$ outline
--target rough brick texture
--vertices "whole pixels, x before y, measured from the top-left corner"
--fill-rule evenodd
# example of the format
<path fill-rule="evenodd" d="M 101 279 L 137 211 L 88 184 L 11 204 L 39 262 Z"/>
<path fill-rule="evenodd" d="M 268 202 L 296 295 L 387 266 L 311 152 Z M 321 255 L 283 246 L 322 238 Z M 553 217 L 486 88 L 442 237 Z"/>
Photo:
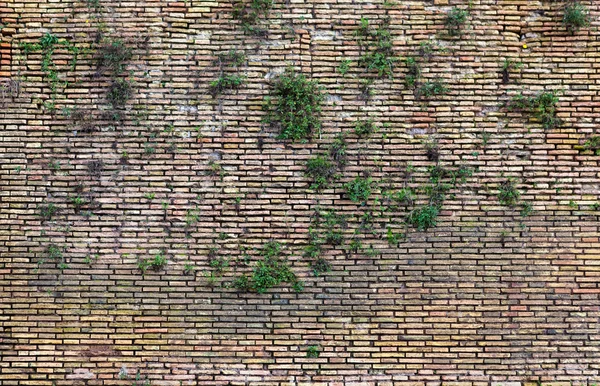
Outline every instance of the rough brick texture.
<path fill-rule="evenodd" d="M 599 213 L 595 206 L 600 191 L 599 156 L 581 149 L 600 123 L 599 2 L 583 2 L 591 10 L 591 25 L 571 36 L 561 24 L 564 1 L 473 0 L 463 35 L 448 37 L 444 24 L 446 12 L 455 4 L 467 9 L 466 0 L 373 2 L 344 0 L 276 1 L 264 22 L 268 35 L 260 38 L 243 32 L 229 1 L 101 1 L 97 10 L 93 2 L 1 0 L 0 191 L 0 385 L 144 385 L 225 385 L 260 384 L 363 385 L 516 385 L 541 382 L 589 384 L 600 380 Z M 322 134 L 306 144 L 277 140 L 277 129 L 262 122 L 264 98 L 285 66 L 293 66 L 325 87 Z M 436 226 L 424 232 L 409 226 L 406 239 L 388 243 L 386 229 L 403 234 L 407 208 L 389 209 L 382 193 L 385 186 L 404 187 L 407 166 L 414 169 L 412 184 L 422 204 L 430 165 L 423 142 L 430 137 L 439 140 L 440 165 L 450 168 L 467 165 L 476 172 L 448 193 Z M 362 70 L 355 33 L 363 16 L 376 26 L 387 16 L 397 58 L 393 79 L 376 78 L 371 99 L 361 98 L 360 81 L 376 75 Z M 239 291 L 228 285 L 242 272 L 251 272 L 261 246 L 272 239 L 281 242 L 292 267 L 306 287 L 298 294 L 284 283 L 263 294 Z M 97 48 L 106 39 L 120 39 L 135 49 L 123 73 L 133 81 L 133 92 L 120 120 L 111 120 L 106 96 L 110 75 L 97 73 Z M 323 255 L 333 269 L 316 277 L 303 254 L 316 208 L 331 209 L 348 216 L 344 245 L 326 247 Z M 306 160 L 324 153 L 340 131 L 348 133 L 348 163 L 331 188 L 315 193 L 304 173 Z M 557 116 L 564 121 L 560 127 L 545 130 L 529 113 L 507 111 L 500 105 L 521 90 L 527 96 L 543 90 L 560 90 Z M 247 55 L 240 70 L 247 82 L 238 89 L 212 97 L 207 88 L 221 70 L 213 63 L 218 54 L 235 49 Z M 37 43 L 48 31 L 82 50 L 73 70 L 67 48 L 59 44 L 51 56 L 58 78 L 55 94 L 42 67 L 42 51 L 24 52 L 23 43 Z M 424 102 L 405 85 L 405 56 L 416 56 L 422 65 L 422 80 L 444 78 L 451 92 Z M 349 201 L 341 187 L 367 169 L 377 185 L 366 206 Z M 534 205 L 531 216 L 498 202 L 498 186 L 508 177 L 514 177 L 523 202 Z M 169 261 L 163 269 L 141 273 L 137 263 L 162 251 Z M 356 121 L 372 118 L 379 130 L 366 139 L 352 135 Z M 500 71 L 505 57 L 524 64 L 504 85 Z M 229 267 L 213 280 L 210 254 L 229 259 Z M 372 224 L 357 233 L 364 247 L 352 252 L 347 245 L 372 210 Z M 55 204 L 59 211 L 47 220 L 40 216 L 41 205 Z M 434 42 L 431 58 L 419 54 L 420 43 Z M 343 59 L 353 61 L 345 77 L 338 71 Z M 307 358 L 308 345 L 320 347 L 319 358 Z M 224 177 L 210 175 L 213 163 L 223 166 Z M 47 258 L 50 245 L 58 247 L 61 259 Z M 184 274 L 185 263 L 195 266 L 196 274 Z M 250 264 L 233 264 L 247 252 Z M 77 195 L 85 201 L 79 209 L 72 202 Z"/>

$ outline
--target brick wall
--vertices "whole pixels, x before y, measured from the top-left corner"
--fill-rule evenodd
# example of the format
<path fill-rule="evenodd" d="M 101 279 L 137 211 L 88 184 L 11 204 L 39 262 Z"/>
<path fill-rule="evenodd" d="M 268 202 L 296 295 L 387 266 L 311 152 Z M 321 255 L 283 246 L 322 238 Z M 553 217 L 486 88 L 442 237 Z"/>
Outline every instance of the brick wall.
<path fill-rule="evenodd" d="M 261 17 L 269 32 L 262 38 L 242 31 L 228 1 L 102 1 L 97 9 L 93 2 L 0 0 L 2 98 L 0 105 L 0 385 L 256 384 L 371 385 L 465 384 L 474 385 L 550 382 L 586 384 L 600 380 L 599 216 L 600 157 L 582 149 L 600 122 L 598 2 L 583 2 L 591 10 L 591 25 L 571 36 L 561 24 L 564 1 L 472 0 L 465 32 L 449 37 L 444 26 L 445 14 L 455 5 L 467 10 L 467 2 L 449 0 L 380 2 L 333 0 L 276 2 L 267 17 Z M 322 134 L 306 144 L 281 140 L 276 129 L 264 123 L 263 101 L 285 66 L 293 66 L 325 87 Z M 413 169 L 411 182 L 422 205 L 430 165 L 424 142 L 436 139 L 440 146 L 439 164 L 450 169 L 465 165 L 475 172 L 447 193 L 437 225 L 424 232 L 402 224 L 410 209 L 390 206 L 384 191 L 405 186 L 408 167 Z M 252 272 L 260 247 L 273 239 L 281 243 L 292 268 L 305 285 L 299 294 L 284 283 L 262 294 L 235 290 L 230 284 L 241 272 Z M 111 120 L 106 95 L 111 79 L 97 70 L 97 49 L 108 39 L 120 39 L 134 50 L 123 75 L 133 82 L 133 93 L 118 120 Z M 355 33 L 363 16 L 376 26 L 389 16 L 396 62 L 393 80 L 362 70 Z M 304 255 L 315 210 L 332 210 L 347 217 L 343 246 L 326 246 L 323 256 L 333 269 L 316 277 Z M 332 187 L 316 193 L 304 173 L 306 160 L 326 150 L 340 132 L 348 133 L 348 163 Z M 521 90 L 526 95 L 559 89 L 558 117 L 564 121 L 560 127 L 545 129 L 528 114 L 508 111 L 500 105 Z M 247 79 L 241 88 L 213 97 L 207 87 L 220 74 L 215 57 L 234 48 L 248 57 L 239 70 Z M 451 92 L 425 102 L 405 85 L 405 56 L 415 56 L 423 67 L 422 80 L 443 78 Z M 81 51 L 72 69 L 72 53 L 59 43 L 50 57 L 58 78 L 55 91 L 43 67 L 43 51 L 24 49 L 23 43 L 35 44 L 49 32 Z M 365 205 L 348 200 L 342 185 L 367 170 L 378 185 Z M 521 194 L 519 207 L 502 206 L 497 197 L 500 183 L 513 177 Z M 168 261 L 165 268 L 142 275 L 137 263 L 162 252 Z M 352 134 L 356 121 L 372 118 L 379 130 L 365 139 Z M 504 84 L 500 71 L 506 57 L 524 63 Z M 361 80 L 373 78 L 373 97 L 361 97 Z M 432 42 L 433 53 L 428 59 L 419 54 L 421 42 Z M 41 218 L 41 210 L 51 203 L 59 210 L 52 218 Z M 230 261 L 221 274 L 210 263 L 215 257 Z M 345 77 L 338 69 L 344 59 L 353 60 Z M 319 346 L 319 358 L 307 357 L 308 346 Z M 530 203 L 534 212 L 522 217 L 520 205 Z M 361 240 L 363 249 L 350 250 L 350 238 Z M 389 243 L 387 231 L 407 237 Z M 225 176 L 212 175 L 214 165 L 220 165 Z M 196 273 L 183 273 L 187 263 Z"/>

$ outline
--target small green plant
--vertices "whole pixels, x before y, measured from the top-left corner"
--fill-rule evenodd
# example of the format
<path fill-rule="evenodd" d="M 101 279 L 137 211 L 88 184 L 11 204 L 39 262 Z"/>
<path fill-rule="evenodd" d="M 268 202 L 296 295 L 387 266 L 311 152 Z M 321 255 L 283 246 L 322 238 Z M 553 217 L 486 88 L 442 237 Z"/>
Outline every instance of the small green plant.
<path fill-rule="evenodd" d="M 306 352 L 306 356 L 309 358 L 318 358 L 320 355 L 320 347 L 315 345 L 311 346 L 308 346 Z"/>
<path fill-rule="evenodd" d="M 411 88 L 415 87 L 420 78 L 421 74 L 421 67 L 417 61 L 412 57 L 406 57 L 405 62 L 407 69 L 407 73 L 405 77 L 405 81 L 404 82 L 407 87 Z"/>
<path fill-rule="evenodd" d="M 545 129 L 552 129 L 558 127 L 562 124 L 562 120 L 556 117 L 557 110 L 558 96 L 556 91 L 549 91 L 540 93 L 534 96 L 527 97 L 520 93 L 514 96 L 510 101 L 505 104 L 508 111 L 525 111 L 531 113 L 539 121 L 540 121 Z"/>
<path fill-rule="evenodd" d="M 343 59 L 338 67 L 338 73 L 344 76 L 348 73 L 350 69 L 350 64 L 353 62 L 349 59 Z"/>
<path fill-rule="evenodd" d="M 208 176 L 217 177 L 219 177 L 221 181 L 223 180 L 226 174 L 225 170 L 224 169 L 220 164 L 213 160 L 210 160 L 208 164 L 208 168 L 207 172 L 206 172 Z"/>
<path fill-rule="evenodd" d="M 138 264 L 138 268 L 142 271 L 142 275 L 146 273 L 147 269 L 151 268 L 155 271 L 158 271 L 164 268 L 167 264 L 167 259 L 163 251 L 162 251 L 157 254 L 151 259 L 145 259 L 141 260 Z"/>
<path fill-rule="evenodd" d="M 186 263 L 185 262 L 183 271 L 185 275 L 191 275 L 195 274 L 196 268 L 192 263 Z"/>
<path fill-rule="evenodd" d="M 232 18 L 239 20 L 245 33 L 261 36 L 265 36 L 267 31 L 257 25 L 261 22 L 261 17 L 267 17 L 269 12 L 273 5 L 273 0 L 242 0 L 234 2 Z"/>
<path fill-rule="evenodd" d="M 250 278 L 244 275 L 237 278 L 233 281 L 233 286 L 239 290 L 246 291 L 255 291 L 258 293 L 264 293 L 269 289 L 278 285 L 284 282 L 290 283 L 295 290 L 301 290 L 303 287 L 299 282 L 296 276 L 290 268 L 286 259 L 280 257 L 282 246 L 278 242 L 272 241 L 263 246 L 261 252 L 262 260 L 257 262 Z"/>
<path fill-rule="evenodd" d="M 533 207 L 531 203 L 526 202 L 522 204 L 522 208 L 520 212 L 521 217 L 526 217 L 530 216 L 533 212 Z"/>
<path fill-rule="evenodd" d="M 215 97 L 223 92 L 223 91 L 236 89 L 243 85 L 245 81 L 245 77 L 238 74 L 224 74 L 215 80 L 210 82 L 209 87 L 209 91 L 212 96 Z"/>
<path fill-rule="evenodd" d="M 75 212 L 78 213 L 79 213 L 82 207 L 87 204 L 87 202 L 84 198 L 79 195 L 71 197 L 69 197 L 69 199 L 75 208 Z"/>
<path fill-rule="evenodd" d="M 325 258 L 321 257 L 317 257 L 316 259 L 312 261 L 311 266 L 314 275 L 318 277 L 320 275 L 331 271 L 332 267 L 331 265 Z"/>
<path fill-rule="evenodd" d="M 583 147 L 584 150 L 593 152 L 596 155 L 600 155 L 600 135 L 595 135 L 589 137 L 584 144 Z"/>
<path fill-rule="evenodd" d="M 132 58 L 132 49 L 126 46 L 122 40 L 116 40 L 112 41 L 108 41 L 99 48 L 97 52 L 97 76 L 109 70 L 114 75 L 120 75 L 125 70 L 126 62 Z"/>
<path fill-rule="evenodd" d="M 209 260 L 209 265 L 215 272 L 218 276 L 221 276 L 225 270 L 229 267 L 229 260 L 223 257 L 218 257 L 214 256 L 216 257 L 211 257 Z"/>
<path fill-rule="evenodd" d="M 584 5 L 577 1 L 573 2 L 569 3 L 565 6 L 563 19 L 562 22 L 565 27 L 569 33 L 574 34 L 582 28 L 590 26 L 590 19 L 589 10 Z"/>
<path fill-rule="evenodd" d="M 439 79 L 435 79 L 433 80 L 424 82 L 419 87 L 415 89 L 415 95 L 417 99 L 430 99 L 434 97 L 447 94 L 450 90 L 443 80 Z"/>
<path fill-rule="evenodd" d="M 40 216 L 45 220 L 51 220 L 53 216 L 57 213 L 59 209 L 58 208 L 55 204 L 51 203 L 47 204 L 43 204 L 38 207 L 39 213 L 40 211 Z"/>
<path fill-rule="evenodd" d="M 280 128 L 279 139 L 295 141 L 305 141 L 320 133 L 321 127 L 320 115 L 321 111 L 321 105 L 324 100 L 322 87 L 315 81 L 308 80 L 303 74 L 298 74 L 289 67 L 276 81 L 271 91 L 271 98 L 267 99 L 265 107 L 268 112 L 264 121 Z"/>
<path fill-rule="evenodd" d="M 345 189 L 347 195 L 351 201 L 356 202 L 366 202 L 370 196 L 374 183 L 371 177 L 359 177 L 343 185 Z"/>
<path fill-rule="evenodd" d="M 334 164 L 327 158 L 322 156 L 318 156 L 307 161 L 305 174 L 312 182 L 310 188 L 318 191 L 329 186 L 332 181 L 336 179 L 336 170 Z"/>
<path fill-rule="evenodd" d="M 356 122 L 354 129 L 355 135 L 356 133 L 359 137 L 364 138 L 369 136 L 374 133 L 377 129 L 377 128 L 374 123 L 374 119 L 369 119 L 365 120 Z"/>
<path fill-rule="evenodd" d="M 346 165 L 347 161 L 347 144 L 344 133 L 339 133 L 334 139 L 332 143 L 329 148 L 329 155 L 332 160 L 337 163 L 338 167 L 342 168 Z"/>
<path fill-rule="evenodd" d="M 359 60 L 359 64 L 367 71 L 375 71 L 379 77 L 392 77 L 395 64 L 398 60 L 394 55 L 391 32 L 389 30 L 389 18 L 383 19 L 378 27 L 374 28 L 369 25 L 369 20 L 363 17 L 360 21 L 359 27 L 355 33 L 355 36 L 360 47 L 363 52 Z"/>
<path fill-rule="evenodd" d="M 509 178 L 500 184 L 499 189 L 498 196 L 499 202 L 503 205 L 512 207 L 516 205 L 520 198 L 520 193 L 516 186 L 517 180 Z"/>
<path fill-rule="evenodd" d="M 591 205 L 591 209 L 594 211 L 600 211 L 600 202 L 597 202 Z"/>
<path fill-rule="evenodd" d="M 53 172 L 57 172 L 61 170 L 61 165 L 59 161 L 52 159 L 48 162 L 48 166 Z"/>
<path fill-rule="evenodd" d="M 568 206 L 572 209 L 578 209 L 579 206 L 578 205 L 574 200 L 570 200 L 568 204 Z"/>
<path fill-rule="evenodd" d="M 448 31 L 449 35 L 456 36 L 461 34 L 468 17 L 470 11 L 456 7 L 454 7 L 448 12 L 446 16 L 445 25 Z"/>
<path fill-rule="evenodd" d="M 425 231 L 437 224 L 437 219 L 439 215 L 440 209 L 437 205 L 429 204 L 422 207 L 415 209 L 411 211 L 407 218 L 407 223 L 413 226 L 420 231 Z"/>
<path fill-rule="evenodd" d="M 63 248 L 58 245 L 53 243 L 53 244 L 48 245 L 45 252 L 46 256 L 45 258 L 38 262 L 38 269 L 37 267 L 36 272 L 42 264 L 47 260 L 51 260 L 55 262 L 57 267 L 62 270 L 69 267 L 68 266 L 65 261 L 65 258 L 63 252 Z"/>
<path fill-rule="evenodd" d="M 107 97 L 108 102 L 112 105 L 113 108 L 122 108 L 127 102 L 131 97 L 133 93 L 133 88 L 131 82 L 125 79 L 120 78 L 113 81 L 111 85 L 108 90 Z"/>
<path fill-rule="evenodd" d="M 149 200 L 153 200 L 156 196 L 156 194 L 152 192 L 153 193 L 146 193 L 144 196 L 145 198 Z"/>
<path fill-rule="evenodd" d="M 519 70 L 523 67 L 523 63 L 521 62 L 517 62 L 511 59 L 506 58 L 503 63 L 501 71 L 503 84 L 507 84 L 509 82 L 510 78 L 510 72 Z"/>

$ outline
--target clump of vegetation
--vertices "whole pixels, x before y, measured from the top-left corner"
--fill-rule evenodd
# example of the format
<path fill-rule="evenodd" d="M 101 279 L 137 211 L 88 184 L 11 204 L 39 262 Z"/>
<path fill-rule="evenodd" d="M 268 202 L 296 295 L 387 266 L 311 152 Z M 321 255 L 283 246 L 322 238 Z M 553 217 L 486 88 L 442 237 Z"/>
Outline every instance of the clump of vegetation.
<path fill-rule="evenodd" d="M 413 226 L 420 231 L 425 231 L 437 224 L 437 220 L 440 210 L 439 205 L 429 204 L 422 207 L 414 209 L 407 217 L 407 223 Z"/>
<path fill-rule="evenodd" d="M 435 79 L 430 81 L 429 80 L 423 83 L 419 87 L 415 89 L 415 95 L 417 99 L 429 99 L 436 96 L 447 94 L 450 90 L 444 81 L 440 79 Z"/>
<path fill-rule="evenodd" d="M 196 268 L 192 263 L 185 263 L 184 266 L 183 272 L 186 276 L 187 275 L 195 274 Z"/>
<path fill-rule="evenodd" d="M 278 126 L 280 130 L 279 139 L 298 141 L 305 141 L 321 131 L 321 123 L 320 118 L 321 108 L 324 98 L 321 86 L 315 81 L 310 81 L 302 74 L 298 74 L 292 69 L 288 68 L 278 79 L 272 88 L 271 95 L 265 106 L 268 111 L 265 122 Z"/>
<path fill-rule="evenodd" d="M 520 212 L 521 217 L 525 217 L 530 216 L 533 212 L 533 207 L 531 203 L 526 202 L 522 204 L 522 208 Z"/>
<path fill-rule="evenodd" d="M 356 202 L 366 202 L 370 196 L 373 188 L 374 182 L 371 177 L 359 177 L 343 185 L 345 189 L 347 195 L 351 201 Z"/>
<path fill-rule="evenodd" d="M 394 55 L 391 32 L 389 30 L 389 18 L 384 19 L 377 28 L 370 27 L 369 20 L 363 17 L 360 21 L 360 26 L 354 34 L 363 53 L 359 60 L 359 65 L 363 66 L 366 71 L 376 71 L 379 77 L 392 77 L 395 64 L 398 60 Z"/>
<path fill-rule="evenodd" d="M 590 136 L 583 145 L 584 150 L 593 152 L 596 155 L 600 155 L 600 136 L 596 135 L 592 136 Z"/>
<path fill-rule="evenodd" d="M 222 165 L 213 160 L 210 160 L 208 164 L 208 168 L 207 172 L 206 172 L 208 176 L 216 177 L 220 177 L 221 182 L 226 174 L 226 173 Z"/>
<path fill-rule="evenodd" d="M 87 204 L 87 202 L 84 198 L 79 195 L 71 197 L 69 197 L 69 198 L 75 209 L 75 212 L 78 213 L 82 210 L 80 209 Z"/>
<path fill-rule="evenodd" d="M 335 138 L 329 148 L 329 155 L 333 161 L 337 163 L 338 167 L 342 168 L 346 165 L 347 161 L 347 144 L 344 133 L 339 133 Z"/>
<path fill-rule="evenodd" d="M 364 120 L 356 122 L 354 129 L 354 131 L 359 137 L 364 138 L 369 136 L 374 133 L 377 129 L 374 123 L 374 119 L 366 119 L 368 120 Z"/>
<path fill-rule="evenodd" d="M 552 129 L 562 125 L 562 120 L 556 117 L 557 110 L 558 96 L 556 91 L 550 91 L 548 92 L 543 92 L 533 96 L 525 96 L 521 93 L 514 96 L 511 100 L 506 103 L 506 107 L 508 111 L 525 111 L 532 114 L 539 121 L 540 121 L 545 129 Z"/>
<path fill-rule="evenodd" d="M 318 277 L 322 274 L 329 272 L 333 269 L 331 265 L 325 258 L 321 257 L 318 257 L 311 262 L 311 267 L 313 271 L 313 274 Z"/>
<path fill-rule="evenodd" d="M 318 358 L 320 355 L 320 347 L 315 345 L 311 346 L 309 346 L 307 347 L 306 356 L 309 358 Z"/>
<path fill-rule="evenodd" d="M 505 59 L 503 63 L 501 71 L 503 84 L 507 84 L 509 82 L 510 74 L 511 71 L 515 71 L 519 70 L 523 67 L 523 63 L 521 62 L 517 62 L 511 59 Z"/>
<path fill-rule="evenodd" d="M 499 201 L 502 205 L 510 206 L 511 207 L 515 206 L 518 202 L 520 198 L 520 193 L 516 186 L 517 180 L 509 178 L 501 183 L 499 187 L 498 197 Z"/>
<path fill-rule="evenodd" d="M 269 12 L 273 5 L 273 0 L 242 0 L 240 1 L 236 1 L 233 6 L 233 18 L 240 21 L 243 29 L 245 33 L 261 36 L 266 36 L 267 30 L 258 26 L 261 21 L 261 17 L 267 17 Z"/>
<path fill-rule="evenodd" d="M 564 14 L 562 23 L 566 28 L 569 33 L 574 34 L 582 28 L 590 26 L 590 19 L 589 10 L 584 5 L 577 1 L 574 2 L 567 3 L 564 10 Z"/>
<path fill-rule="evenodd" d="M 154 271 L 158 271 L 164 268 L 167 264 L 167 258 L 164 253 L 164 251 L 162 251 L 157 254 L 153 258 L 140 260 L 138 267 L 144 275 L 149 268 L 153 269 Z"/>
<path fill-rule="evenodd" d="M 218 78 L 210 82 L 209 87 L 209 91 L 213 97 L 215 97 L 223 92 L 223 91 L 228 90 L 236 89 L 243 85 L 245 82 L 246 77 L 239 74 L 237 68 L 245 62 L 246 58 L 245 54 L 232 50 L 231 51 L 219 54 L 214 62 L 214 64 L 218 65 L 220 74 Z"/>
<path fill-rule="evenodd" d="M 37 51 L 41 51 L 42 58 L 41 61 L 41 68 L 50 84 L 50 88 L 54 99 L 58 85 L 61 84 L 58 74 L 58 69 L 53 60 L 53 55 L 57 46 L 61 45 L 66 48 L 68 52 L 72 54 L 71 69 L 75 69 L 77 59 L 80 49 L 65 39 L 60 39 L 54 34 L 48 32 L 41 37 L 39 43 L 22 43 L 21 47 L 25 55 Z M 61 83 L 66 85 L 67 81 Z"/>
<path fill-rule="evenodd" d="M 43 204 L 38 207 L 38 209 L 43 220 L 51 220 L 53 216 L 57 213 L 59 209 L 55 204 L 51 203 L 47 204 Z"/>
<path fill-rule="evenodd" d="M 456 36 L 461 34 L 469 14 L 468 10 L 463 9 L 455 7 L 448 12 L 446 16 L 445 25 L 448 31 L 449 35 Z"/>
<path fill-rule="evenodd" d="M 302 283 L 298 280 L 295 274 L 291 269 L 286 259 L 280 256 L 282 248 L 281 244 L 275 241 L 272 241 L 264 245 L 260 253 L 263 258 L 263 260 L 257 262 L 255 267 L 251 276 L 244 275 L 239 277 L 233 282 L 233 286 L 239 290 L 246 291 L 254 291 L 258 293 L 264 293 L 269 289 L 278 285 L 284 282 L 292 284 L 295 291 L 301 291 L 303 287 Z"/>
<path fill-rule="evenodd" d="M 214 97 L 226 90 L 230 90 L 239 88 L 243 83 L 244 85 L 245 77 L 237 74 L 227 74 L 221 76 L 215 80 L 211 81 L 209 85 L 209 91 L 213 97 Z"/>
<path fill-rule="evenodd" d="M 132 49 L 126 45 L 122 40 L 115 40 L 111 41 L 108 41 L 99 48 L 97 52 L 97 76 L 109 70 L 114 76 L 119 75 L 125 70 L 126 62 L 132 58 Z"/>
<path fill-rule="evenodd" d="M 338 67 L 338 72 L 343 76 L 344 76 L 348 73 L 350 69 L 350 64 L 353 62 L 349 59 L 343 59 Z"/>
<path fill-rule="evenodd" d="M 359 97 L 364 100 L 368 100 L 374 96 L 375 92 L 373 88 L 374 80 L 371 78 L 364 78 L 359 80 L 359 87 L 360 95 Z"/>
<path fill-rule="evenodd" d="M 311 179 L 312 183 L 310 188 L 316 190 L 320 190 L 329 186 L 332 181 L 336 178 L 336 170 L 334 164 L 327 158 L 322 156 L 318 156 L 307 161 L 305 175 Z"/>
<path fill-rule="evenodd" d="M 407 69 L 407 73 L 405 77 L 405 81 L 404 82 L 407 87 L 411 88 L 415 87 L 420 78 L 421 74 L 421 67 L 419 63 L 412 57 L 406 57 L 405 62 Z"/>
<path fill-rule="evenodd" d="M 133 88 L 131 82 L 125 79 L 120 78 L 113 81 L 108 91 L 107 96 L 107 101 L 111 104 L 113 108 L 122 108 L 127 102 L 131 97 L 133 92 Z"/>

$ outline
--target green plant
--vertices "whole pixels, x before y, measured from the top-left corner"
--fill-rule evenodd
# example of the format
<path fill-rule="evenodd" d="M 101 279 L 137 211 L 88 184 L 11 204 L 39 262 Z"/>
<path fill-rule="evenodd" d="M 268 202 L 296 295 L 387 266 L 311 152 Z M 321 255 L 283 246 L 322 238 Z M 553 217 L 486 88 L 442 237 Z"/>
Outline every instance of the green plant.
<path fill-rule="evenodd" d="M 59 161 L 52 159 L 48 162 L 48 167 L 54 172 L 58 172 L 60 169 L 61 171 L 61 165 Z"/>
<path fill-rule="evenodd" d="M 572 209 L 578 209 L 578 205 L 574 200 L 570 200 L 568 204 L 568 206 Z"/>
<path fill-rule="evenodd" d="M 75 208 L 75 212 L 78 213 L 79 213 L 82 207 L 87 204 L 87 201 L 82 197 L 78 195 L 77 196 L 69 197 L 69 199 Z"/>
<path fill-rule="evenodd" d="M 331 159 L 337 163 L 338 167 L 342 168 L 346 165 L 347 161 L 347 144 L 344 133 L 339 133 L 334 139 L 332 143 L 329 148 L 329 155 Z"/>
<path fill-rule="evenodd" d="M 208 164 L 208 168 L 207 172 L 206 172 L 208 176 L 217 177 L 219 177 L 221 181 L 223 180 L 226 173 L 224 169 L 220 164 L 213 160 L 210 160 Z"/>
<path fill-rule="evenodd" d="M 243 65 L 246 60 L 246 55 L 242 52 L 238 52 L 235 50 L 229 50 L 231 51 L 219 53 L 217 56 L 216 65 L 217 63 L 221 69 L 224 66 L 230 66 L 237 67 Z"/>
<path fill-rule="evenodd" d="M 371 177 L 364 178 L 359 176 L 344 185 L 347 194 L 351 201 L 356 202 L 366 202 L 370 196 L 374 183 Z"/>
<path fill-rule="evenodd" d="M 405 62 L 407 69 L 407 73 L 405 77 L 405 81 L 404 82 L 406 86 L 412 88 L 416 85 L 420 78 L 421 74 L 421 68 L 418 62 L 412 57 L 406 57 Z"/>
<path fill-rule="evenodd" d="M 148 268 L 158 271 L 163 268 L 167 265 L 167 259 L 163 251 L 162 251 L 157 254 L 151 259 L 146 259 L 140 260 L 138 264 L 138 268 L 142 271 L 142 274 L 145 274 Z"/>
<path fill-rule="evenodd" d="M 394 55 L 391 34 L 389 30 L 389 18 L 384 19 L 377 28 L 372 28 L 369 24 L 368 18 L 361 18 L 359 27 L 355 33 L 358 43 L 363 53 L 359 60 L 359 65 L 363 66 L 366 71 L 376 71 L 379 77 L 392 77 L 395 64 L 398 60 Z"/>
<path fill-rule="evenodd" d="M 266 35 L 266 30 L 258 26 L 261 16 L 266 17 L 273 5 L 273 0 L 242 0 L 234 2 L 232 18 L 239 20 L 241 23 L 242 29 L 247 33 L 262 36 Z"/>
<path fill-rule="evenodd" d="M 108 102 L 112 105 L 113 108 L 122 108 L 131 97 L 133 92 L 132 83 L 125 79 L 115 79 L 112 83 L 108 90 L 107 97 Z"/>
<path fill-rule="evenodd" d="M 439 79 L 435 79 L 429 82 L 429 80 L 423 83 L 419 87 L 415 89 L 415 95 L 417 99 L 429 99 L 435 96 L 443 95 L 447 94 L 450 90 L 443 80 Z"/>
<path fill-rule="evenodd" d="M 99 75 L 106 71 L 110 71 L 115 75 L 120 75 L 125 70 L 126 62 L 132 58 L 132 49 L 126 46 L 122 40 L 114 40 L 112 41 L 108 41 L 99 48 L 97 52 L 97 74 Z"/>
<path fill-rule="evenodd" d="M 574 34 L 584 27 L 588 27 L 590 24 L 590 19 L 589 10 L 582 4 L 577 1 L 573 2 L 567 3 L 564 10 L 564 14 L 562 22 L 566 28 L 569 33 Z"/>
<path fill-rule="evenodd" d="M 185 220 L 186 228 L 190 228 L 189 227 L 198 223 L 200 219 L 200 215 L 198 211 L 198 210 L 189 209 L 186 211 Z"/>
<path fill-rule="evenodd" d="M 38 207 L 38 209 L 40 212 L 40 216 L 45 220 L 51 220 L 52 217 L 57 213 L 59 209 L 55 204 L 51 203 L 47 204 L 43 204 Z"/>
<path fill-rule="evenodd" d="M 562 125 L 562 120 L 556 117 L 557 110 L 558 96 L 556 91 L 550 91 L 548 92 L 543 92 L 533 96 L 528 97 L 520 93 L 514 96 L 511 100 L 506 103 L 506 107 L 508 111 L 514 111 L 519 110 L 528 112 L 534 115 L 535 118 L 542 123 L 542 126 L 546 129 L 552 129 Z"/>
<path fill-rule="evenodd" d="M 343 76 L 344 76 L 349 72 L 350 66 L 350 64 L 353 62 L 349 59 L 343 59 L 338 67 L 338 72 Z"/>
<path fill-rule="evenodd" d="M 210 94 L 214 97 L 220 94 L 226 90 L 230 90 L 239 88 L 245 81 L 245 77 L 238 74 L 226 74 L 221 76 L 215 80 L 210 82 L 209 86 L 209 90 Z"/>
<path fill-rule="evenodd" d="M 516 186 L 517 181 L 515 179 L 509 178 L 500 184 L 499 189 L 498 196 L 499 202 L 503 205 L 509 206 L 511 207 L 515 206 L 518 202 L 520 198 L 520 193 Z"/>
<path fill-rule="evenodd" d="M 214 270 L 218 276 L 221 276 L 227 267 L 229 267 L 229 260 L 223 257 L 211 257 L 209 261 L 209 266 L 214 269 Z"/>
<path fill-rule="evenodd" d="M 523 67 L 523 63 L 521 62 L 517 62 L 511 59 L 504 59 L 501 72 L 503 81 L 504 84 L 508 83 L 510 79 L 510 72 L 513 71 L 519 70 Z"/>
<path fill-rule="evenodd" d="M 319 276 L 324 273 L 330 272 L 332 268 L 331 264 L 325 259 L 321 257 L 317 257 L 316 259 L 312 261 L 311 266 L 314 275 L 318 277 Z"/>
<path fill-rule="evenodd" d="M 437 205 L 429 204 L 422 207 L 415 209 L 411 211 L 407 218 L 407 223 L 415 227 L 420 231 L 425 231 L 437 224 L 437 218 L 439 215 L 440 209 Z"/>
<path fill-rule="evenodd" d="M 599 211 L 600 209 L 600 202 L 597 202 L 591 205 L 591 209 L 595 211 Z"/>
<path fill-rule="evenodd" d="M 374 123 L 374 119 L 369 119 L 361 121 L 357 121 L 354 128 L 354 132 L 360 137 L 362 138 L 367 137 L 372 134 L 377 130 L 377 128 Z"/>
<path fill-rule="evenodd" d="M 586 141 L 583 146 L 583 149 L 587 151 L 591 151 L 596 155 L 600 155 L 600 135 L 594 135 L 589 137 Z"/>
<path fill-rule="evenodd" d="M 264 122 L 279 126 L 280 130 L 279 139 L 298 141 L 305 141 L 321 131 L 321 123 L 320 119 L 321 105 L 324 100 L 321 86 L 315 81 L 310 81 L 302 74 L 295 73 L 293 69 L 289 68 L 277 79 L 272 89 L 270 97 L 265 106 L 268 111 Z"/>
<path fill-rule="evenodd" d="M 312 345 L 314 346 L 308 346 L 306 352 L 306 356 L 309 358 L 318 358 L 320 355 L 320 347 L 318 346 Z"/>
<path fill-rule="evenodd" d="M 452 36 L 460 35 L 465 24 L 467 20 L 469 14 L 468 10 L 466 10 L 456 7 L 454 7 L 447 13 L 445 23 L 448 33 Z"/>
<path fill-rule="evenodd" d="M 318 156 L 307 161 L 305 174 L 312 182 L 310 188 L 318 191 L 329 186 L 332 181 L 336 178 L 336 172 L 334 164 L 327 158 L 322 156 Z"/>
<path fill-rule="evenodd" d="M 533 212 L 533 207 L 531 203 L 526 202 L 522 204 L 522 208 L 520 212 L 521 217 L 526 217 L 532 214 Z"/>
<path fill-rule="evenodd" d="M 154 193 L 146 193 L 144 196 L 145 198 L 149 200 L 153 200 L 156 196 L 156 194 Z"/>
<path fill-rule="evenodd" d="M 234 280 L 233 286 L 239 290 L 250 291 L 255 291 L 258 293 L 264 293 L 269 289 L 285 282 L 292 284 L 295 290 L 301 289 L 303 286 L 299 284 L 296 276 L 290 268 L 286 259 L 280 257 L 282 247 L 278 242 L 272 241 L 263 246 L 261 253 L 263 259 L 257 262 L 250 278 L 246 276 L 241 276 Z"/>

